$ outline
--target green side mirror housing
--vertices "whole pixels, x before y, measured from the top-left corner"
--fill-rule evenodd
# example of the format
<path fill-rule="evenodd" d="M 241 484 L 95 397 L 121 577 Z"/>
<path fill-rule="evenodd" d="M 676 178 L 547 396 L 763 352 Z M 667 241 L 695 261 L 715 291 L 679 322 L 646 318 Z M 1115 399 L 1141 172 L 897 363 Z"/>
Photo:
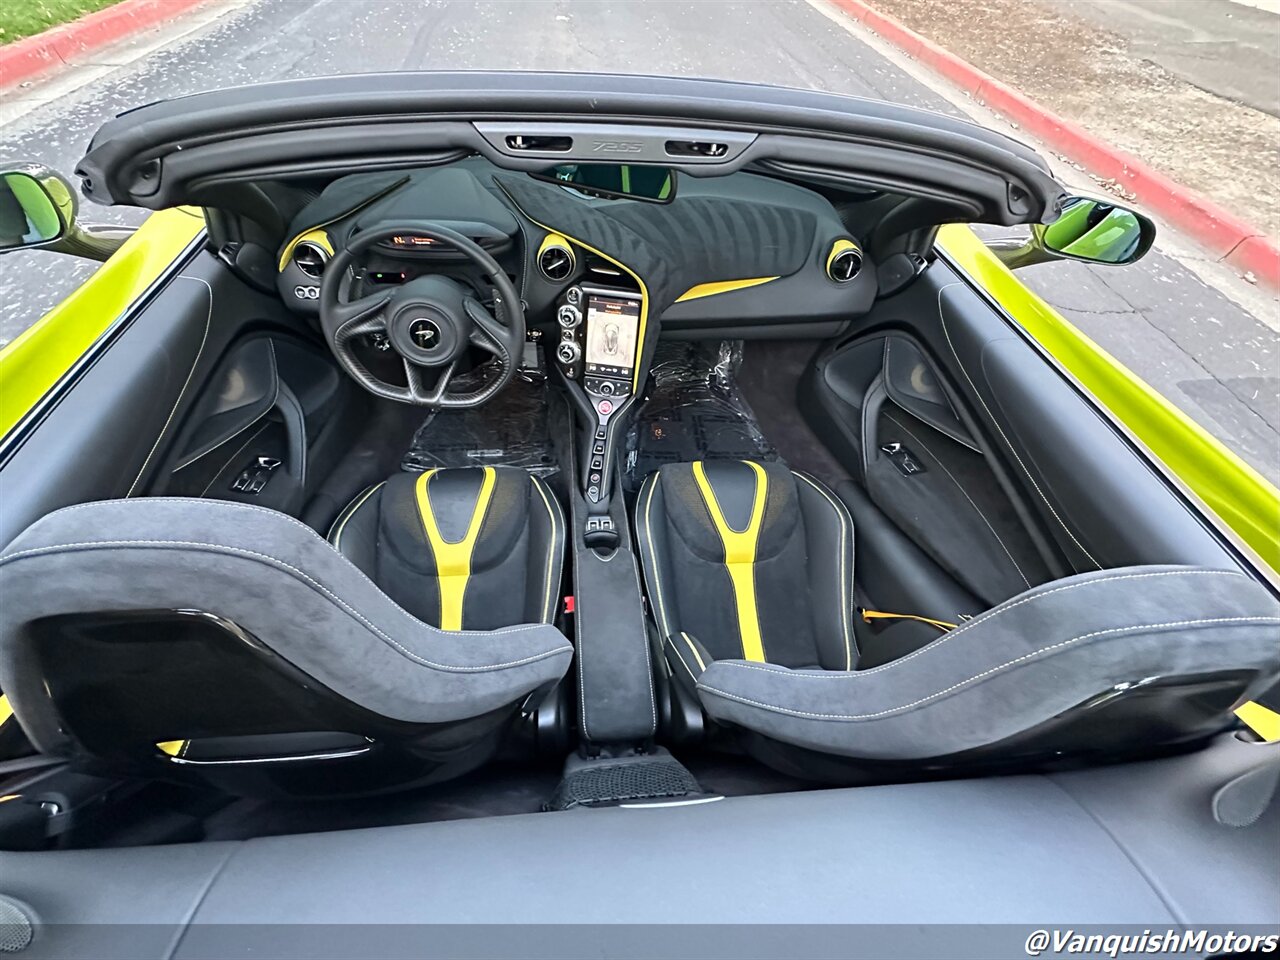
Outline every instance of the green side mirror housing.
<path fill-rule="evenodd" d="M 66 233 L 69 223 L 63 216 L 62 209 L 73 205 L 70 195 L 60 180 L 44 181 L 27 172 L 11 171 L 0 174 L 0 250 L 6 250 L 37 247 L 56 241 Z M 61 197 L 54 198 L 52 187 L 60 188 Z"/>
<path fill-rule="evenodd" d="M 1062 203 L 1060 216 L 1052 224 L 1032 224 L 1030 238 L 1026 240 L 995 240 L 988 245 L 1006 265 L 1013 269 L 1038 263 L 1067 259 L 1103 265 L 1122 265 L 1135 262 L 1146 254 L 1153 244 L 1156 234 L 1155 224 L 1142 214 L 1104 199 L 1074 196 Z"/>

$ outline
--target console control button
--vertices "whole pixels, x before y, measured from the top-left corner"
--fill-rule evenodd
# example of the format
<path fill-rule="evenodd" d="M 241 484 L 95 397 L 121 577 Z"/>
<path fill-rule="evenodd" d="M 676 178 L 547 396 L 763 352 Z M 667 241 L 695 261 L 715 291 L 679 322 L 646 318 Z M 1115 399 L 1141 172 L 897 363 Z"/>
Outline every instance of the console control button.
<path fill-rule="evenodd" d="M 593 485 L 588 488 L 587 495 L 591 501 L 596 502 L 599 500 L 599 490 L 598 486 Z"/>
<path fill-rule="evenodd" d="M 601 399 L 597 405 L 597 409 L 600 415 L 607 416 L 613 412 L 614 406 L 610 400 L 606 399 Z"/>
<path fill-rule="evenodd" d="M 578 287 L 570 287 L 566 293 L 566 298 L 569 304 L 576 305 L 580 302 L 582 295 L 582 290 Z"/>
<path fill-rule="evenodd" d="M 574 341 L 562 341 L 557 348 L 557 357 L 560 362 L 565 365 L 573 365 L 578 359 L 581 352 L 579 346 Z"/>
<path fill-rule="evenodd" d="M 599 456 L 594 456 L 591 461 L 591 466 L 593 470 L 600 470 L 603 466 L 603 459 Z"/>
<path fill-rule="evenodd" d="M 563 328 L 570 329 L 577 327 L 581 322 L 582 318 L 582 314 L 576 307 L 567 304 L 560 307 L 557 313 L 557 319 L 559 323 Z"/>
<path fill-rule="evenodd" d="M 605 443 L 598 440 L 593 445 L 592 453 L 596 455 L 603 455 L 605 451 Z"/>

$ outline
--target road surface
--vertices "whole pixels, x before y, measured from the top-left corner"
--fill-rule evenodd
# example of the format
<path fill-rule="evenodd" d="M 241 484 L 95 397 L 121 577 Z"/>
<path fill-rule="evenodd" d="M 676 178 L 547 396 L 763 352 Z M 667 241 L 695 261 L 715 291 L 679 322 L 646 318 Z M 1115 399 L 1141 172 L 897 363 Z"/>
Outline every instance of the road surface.
<path fill-rule="evenodd" d="M 515 0 L 474 3 L 409 0 L 254 0 L 212 24 L 0 126 L 0 161 L 36 160 L 69 174 L 97 125 L 121 110 L 151 101 L 233 84 L 340 73 L 414 69 L 518 68 L 693 75 L 784 84 L 877 98 L 963 115 L 951 102 L 836 20 L 802 0 L 774 2 L 570 2 L 566 0 Z M 1231 446 L 1273 482 L 1280 481 L 1280 333 L 1208 285 L 1178 261 L 1156 252 L 1134 268 L 1106 270 L 1065 263 L 1030 268 L 1022 276 L 1064 314 Z M 33 251 L 0 260 L 0 343 L 9 341 L 93 271 L 92 263 Z M 113 222 L 139 222 L 141 212 L 88 207 L 87 216 Z"/>

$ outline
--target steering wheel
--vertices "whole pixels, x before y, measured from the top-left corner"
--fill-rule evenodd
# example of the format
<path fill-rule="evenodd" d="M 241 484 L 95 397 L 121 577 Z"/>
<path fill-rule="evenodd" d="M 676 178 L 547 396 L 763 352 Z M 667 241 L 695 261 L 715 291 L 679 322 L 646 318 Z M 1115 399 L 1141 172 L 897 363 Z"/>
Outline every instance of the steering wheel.
<path fill-rule="evenodd" d="M 402 223 L 358 233 L 328 264 L 321 285 L 319 302 L 321 327 L 332 350 L 344 369 L 368 391 L 387 399 L 433 408 L 466 408 L 485 403 L 509 382 L 521 358 L 525 339 L 525 320 L 521 302 L 512 282 L 493 257 L 474 241 L 446 227 L 431 223 Z M 427 238 L 460 251 L 481 268 L 498 293 L 494 304 L 505 323 L 498 320 L 465 285 L 445 276 L 427 276 L 347 302 L 342 297 L 350 291 L 349 276 L 358 257 L 374 245 L 403 234 Z M 352 350 L 358 337 L 380 333 L 403 362 L 407 386 L 388 383 L 372 373 Z M 477 369 L 489 372 L 479 385 L 468 384 L 468 390 L 449 389 L 457 367 L 470 344 L 492 354 L 495 359 Z M 434 370 L 435 383 L 428 385 Z"/>

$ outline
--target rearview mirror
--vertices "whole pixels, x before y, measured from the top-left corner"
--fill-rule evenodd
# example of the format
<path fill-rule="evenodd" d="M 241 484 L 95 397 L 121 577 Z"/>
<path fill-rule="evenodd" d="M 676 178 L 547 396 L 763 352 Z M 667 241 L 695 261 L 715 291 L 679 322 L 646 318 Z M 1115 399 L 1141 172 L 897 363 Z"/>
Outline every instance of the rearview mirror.
<path fill-rule="evenodd" d="M 1063 205 L 1061 215 L 1052 224 L 1032 224 L 1030 239 L 1025 241 L 993 241 L 990 245 L 1000 259 L 1012 269 L 1059 259 L 1069 259 L 1104 265 L 1122 265 L 1135 262 L 1148 252 L 1157 233 L 1154 223 L 1143 215 L 1107 200 L 1084 197 L 1071 197 Z"/>
<path fill-rule="evenodd" d="M 0 168 L 0 254 L 16 250 L 40 248 L 105 261 L 133 232 L 135 228 L 104 225 L 88 225 L 78 222 L 76 197 L 73 186 L 56 172 L 40 164 L 26 163 Z"/>
<path fill-rule="evenodd" d="M 591 196 L 638 199 L 662 203 L 670 202 L 675 196 L 675 172 L 668 167 L 634 164 L 567 163 L 554 166 L 539 174 L 532 174 L 536 178 L 559 183 Z"/>

